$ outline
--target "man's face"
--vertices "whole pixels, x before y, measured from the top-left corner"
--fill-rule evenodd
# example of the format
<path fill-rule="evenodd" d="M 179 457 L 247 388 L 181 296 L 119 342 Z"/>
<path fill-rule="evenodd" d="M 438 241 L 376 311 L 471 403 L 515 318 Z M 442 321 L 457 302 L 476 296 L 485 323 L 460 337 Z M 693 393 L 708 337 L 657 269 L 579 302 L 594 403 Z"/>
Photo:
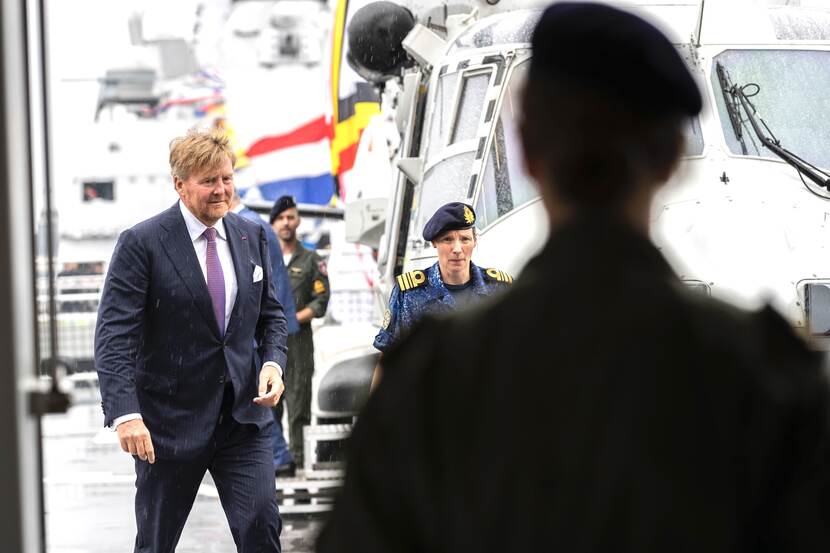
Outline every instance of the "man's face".
<path fill-rule="evenodd" d="M 174 177 L 174 185 L 184 205 L 205 225 L 212 226 L 230 210 L 230 202 L 234 193 L 233 168 L 230 160 L 226 159 L 224 163 L 212 169 L 192 172 L 185 180 Z"/>
<path fill-rule="evenodd" d="M 284 242 L 292 242 L 295 238 L 297 228 L 301 222 L 297 208 L 293 207 L 282 211 L 272 223 L 272 227 L 279 238 Z"/>
<path fill-rule="evenodd" d="M 458 275 L 469 270 L 469 265 L 471 260 L 472 252 L 476 244 L 476 239 L 473 228 L 468 229 L 447 231 L 432 242 L 437 251 L 439 267 L 443 276 Z"/>

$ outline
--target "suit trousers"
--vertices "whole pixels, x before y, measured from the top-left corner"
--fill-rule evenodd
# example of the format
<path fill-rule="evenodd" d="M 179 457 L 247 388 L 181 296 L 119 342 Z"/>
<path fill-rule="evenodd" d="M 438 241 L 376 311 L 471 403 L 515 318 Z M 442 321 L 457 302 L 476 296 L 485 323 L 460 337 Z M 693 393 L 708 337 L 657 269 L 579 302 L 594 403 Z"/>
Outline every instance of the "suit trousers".
<path fill-rule="evenodd" d="M 277 406 L 275 416 L 281 420 L 283 408 L 287 409 L 289 447 L 291 455 L 298 466 L 302 467 L 304 462 L 303 427 L 310 424 L 311 399 L 312 391 L 312 379 L 314 371 L 314 351 L 312 331 L 310 325 L 303 325 L 300 331 L 287 337 L 288 352 L 287 365 L 284 378 L 285 390 L 283 397 Z"/>
<path fill-rule="evenodd" d="M 230 415 L 233 399 L 233 390 L 227 386 L 220 416 L 208 449 L 194 459 L 182 460 L 157 459 L 153 465 L 136 458 L 136 492 L 135 503 L 137 531 L 134 553 L 173 553 L 206 471 L 212 474 L 238 553 L 277 553 L 281 551 L 279 540 L 282 524 L 277 507 L 275 482 L 272 461 L 272 429 L 270 425 L 262 430 L 253 425 L 240 425 Z"/>

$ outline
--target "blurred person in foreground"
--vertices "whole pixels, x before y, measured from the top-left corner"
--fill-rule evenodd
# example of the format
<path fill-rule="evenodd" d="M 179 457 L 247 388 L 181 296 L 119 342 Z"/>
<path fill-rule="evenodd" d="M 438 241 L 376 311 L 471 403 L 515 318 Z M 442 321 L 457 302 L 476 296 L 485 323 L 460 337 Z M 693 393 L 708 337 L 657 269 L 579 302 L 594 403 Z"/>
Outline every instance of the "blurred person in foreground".
<path fill-rule="evenodd" d="M 383 372 L 382 355 L 404 336 L 413 324 L 427 314 L 445 313 L 477 303 L 487 297 L 504 290 L 513 280 L 510 275 L 493 268 L 483 269 L 472 263 L 473 251 L 477 244 L 477 236 L 475 228 L 476 215 L 471 205 L 460 202 L 451 202 L 438 208 L 424 226 L 423 235 L 424 241 L 431 242 L 436 251 L 438 260 L 425 271 L 415 270 L 397 276 L 382 324 L 373 344 L 382 354 L 374 370 L 371 386 L 373 390 L 379 383 Z"/>
<path fill-rule="evenodd" d="M 283 260 L 279 241 L 271 226 L 254 211 L 243 204 L 238 193 L 235 189 L 230 206 L 230 211 L 257 223 L 265 232 L 268 244 L 268 251 L 277 298 L 282 306 L 287 323 L 287 330 L 289 337 L 299 331 L 299 325 L 296 315 L 296 310 L 290 280 Z M 274 470 L 277 477 L 294 473 L 295 465 L 284 436 L 281 420 L 277 408 L 272 410 L 275 420 L 273 438 L 273 456 Z"/>
<path fill-rule="evenodd" d="M 686 289 L 648 238 L 650 200 L 675 169 L 682 151 L 684 122 L 701 110 L 701 97 L 694 80 L 671 43 L 650 24 L 625 12 L 597 4 L 556 3 L 544 12 L 533 34 L 533 56 L 523 99 L 522 139 L 527 168 L 537 182 L 552 226 L 549 242 L 501 299 L 463 314 L 422 324 L 385 358 L 387 373 L 354 427 L 344 489 L 317 544 L 320 552 L 442 551 L 519 552 L 543 550 L 577 552 L 666 552 L 830 551 L 830 454 L 828 432 L 828 383 L 820 360 L 772 309 L 746 312 Z"/>
<path fill-rule="evenodd" d="M 310 424 L 311 416 L 312 379 L 314 371 L 314 347 L 311 320 L 325 315 L 330 295 L 330 291 L 326 263 L 316 252 L 305 248 L 299 240 L 297 233 L 301 220 L 295 198 L 285 195 L 276 200 L 269 214 L 269 221 L 279 240 L 284 263 L 287 267 L 295 302 L 300 330 L 288 338 L 288 355 L 286 377 L 286 392 L 284 401 L 277 406 L 275 416 L 281 418 L 283 409 L 287 409 L 290 452 L 296 464 L 283 474 L 293 477 L 296 465 L 303 466 L 304 460 L 303 427 Z"/>
<path fill-rule="evenodd" d="M 259 225 L 228 211 L 234 191 L 234 155 L 227 137 L 219 131 L 193 131 L 171 142 L 169 159 L 174 187 L 180 199 L 167 210 L 121 233 L 113 254 L 100 303 L 95 338 L 95 364 L 99 378 L 106 425 L 116 429 L 122 449 L 134 456 L 136 476 L 136 553 L 173 553 L 206 471 L 211 473 L 238 552 L 247 553 L 279 553 L 281 525 L 277 504 L 272 455 L 272 408 L 283 394 L 282 368 L 286 366 L 286 320 L 277 298 L 268 257 L 266 233 Z"/>

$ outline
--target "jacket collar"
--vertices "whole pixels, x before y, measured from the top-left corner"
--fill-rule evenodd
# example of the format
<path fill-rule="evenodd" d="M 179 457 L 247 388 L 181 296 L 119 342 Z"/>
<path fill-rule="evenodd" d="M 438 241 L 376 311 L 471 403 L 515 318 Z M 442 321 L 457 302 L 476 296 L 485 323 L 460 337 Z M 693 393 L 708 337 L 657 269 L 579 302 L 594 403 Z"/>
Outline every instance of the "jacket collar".
<path fill-rule="evenodd" d="M 177 203 L 161 214 L 160 223 L 164 234 L 161 243 L 176 271 L 191 294 L 198 309 L 206 319 L 213 322 L 210 326 L 219 338 L 218 330 L 207 285 L 196 255 L 189 229 L 185 221 L 185 216 Z M 237 296 L 228 326 L 225 333 L 226 336 L 232 332 L 243 315 L 241 311 L 243 307 L 240 298 L 245 298 L 251 285 L 252 269 L 249 262 L 248 244 L 250 240 L 245 229 L 238 223 L 239 217 L 233 213 L 222 219 L 234 265 L 237 282 Z"/>
<path fill-rule="evenodd" d="M 676 280 L 676 275 L 663 256 L 650 240 L 627 223 L 612 215 L 604 212 L 582 214 L 552 231 L 548 242 L 539 254 L 529 262 L 522 276 L 543 273 L 547 275 L 554 274 L 569 278 L 579 278 L 588 274 L 601 274 L 618 276 L 623 273 L 641 276 L 647 274 Z"/>
<path fill-rule="evenodd" d="M 426 270 L 427 276 L 430 286 L 436 290 L 435 296 L 444 303 L 451 306 L 455 306 L 455 299 L 445 285 L 441 277 L 439 264 L 436 262 Z M 470 261 L 470 271 L 472 286 L 476 294 L 484 296 L 488 295 L 487 285 L 483 276 L 482 270 Z"/>
<path fill-rule="evenodd" d="M 247 230 L 243 224 L 243 217 L 234 213 L 230 213 L 224 218 L 223 223 L 227 229 L 228 243 L 234 265 L 237 283 L 237 296 L 226 331 L 226 336 L 232 333 L 238 325 L 244 315 L 242 311 L 245 303 L 241 298 L 246 298 L 252 285 L 253 265 L 249 251 L 249 244 L 253 240 L 258 240 L 257 236 L 249 237 Z"/>
<path fill-rule="evenodd" d="M 476 293 L 484 296 L 488 295 L 488 287 L 486 282 L 484 278 L 482 269 L 477 266 L 472 261 L 470 265 L 471 280 L 473 281 L 472 285 Z"/>
<path fill-rule="evenodd" d="M 298 259 L 308 250 L 303 246 L 302 242 L 298 240 L 297 246 L 289 259 L 288 263 L 285 264 L 288 266 Z"/>

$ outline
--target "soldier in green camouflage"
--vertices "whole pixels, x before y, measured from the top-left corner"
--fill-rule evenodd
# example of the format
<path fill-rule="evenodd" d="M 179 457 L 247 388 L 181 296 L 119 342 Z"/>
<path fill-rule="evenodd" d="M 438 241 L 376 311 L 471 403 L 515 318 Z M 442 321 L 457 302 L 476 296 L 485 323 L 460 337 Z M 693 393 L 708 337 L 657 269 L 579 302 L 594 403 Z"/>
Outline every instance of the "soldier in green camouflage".
<path fill-rule="evenodd" d="M 296 231 L 301 221 L 294 198 L 282 195 L 275 203 L 270 213 L 270 221 L 279 239 L 284 261 L 288 270 L 295 302 L 300 330 L 289 337 L 287 366 L 285 372 L 286 389 L 282 400 L 277 407 L 277 415 L 281 416 L 282 405 L 286 405 L 288 411 L 289 447 L 295 463 L 303 466 L 303 426 L 310 424 L 311 394 L 311 385 L 314 368 L 314 349 L 311 324 L 313 318 L 325 316 L 330 294 L 329 284 L 325 262 L 315 251 L 307 249 L 298 240 Z"/>

